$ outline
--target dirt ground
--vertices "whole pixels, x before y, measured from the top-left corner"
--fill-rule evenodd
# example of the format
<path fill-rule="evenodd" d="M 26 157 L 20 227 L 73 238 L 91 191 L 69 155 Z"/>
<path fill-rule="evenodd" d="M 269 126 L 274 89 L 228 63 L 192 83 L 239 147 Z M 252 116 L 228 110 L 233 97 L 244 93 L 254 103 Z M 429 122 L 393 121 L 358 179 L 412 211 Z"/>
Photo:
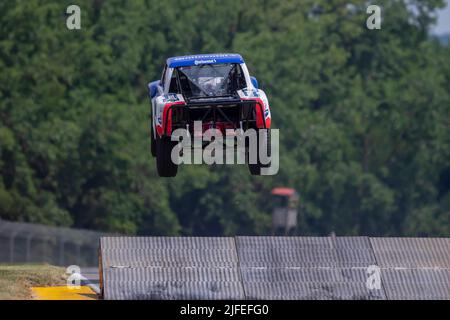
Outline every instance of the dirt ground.
<path fill-rule="evenodd" d="M 0 264 L 0 300 L 25 300 L 33 298 L 30 287 L 58 285 L 64 285 L 66 282 L 66 276 L 64 268 L 47 265 L 4 265 Z"/>

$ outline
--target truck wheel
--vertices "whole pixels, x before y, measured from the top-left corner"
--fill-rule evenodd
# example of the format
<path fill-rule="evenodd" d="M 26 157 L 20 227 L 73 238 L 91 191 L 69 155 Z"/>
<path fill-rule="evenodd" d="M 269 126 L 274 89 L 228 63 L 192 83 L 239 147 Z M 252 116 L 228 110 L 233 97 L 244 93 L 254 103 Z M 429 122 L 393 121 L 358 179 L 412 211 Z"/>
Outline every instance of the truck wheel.
<path fill-rule="evenodd" d="M 154 157 L 156 157 L 156 142 L 154 136 L 153 124 L 152 126 L 151 124 L 151 140 L 150 144 L 151 150 L 151 155 Z"/>
<path fill-rule="evenodd" d="M 248 167 L 251 175 L 261 175 L 261 168 L 269 167 L 270 163 L 266 164 L 262 164 L 260 160 L 260 142 L 259 144 L 260 134 L 263 138 L 263 150 L 267 150 L 267 154 L 270 158 L 271 154 L 271 142 L 270 129 L 258 129 L 257 132 L 257 139 L 256 139 L 258 143 L 257 152 L 258 152 L 257 159 L 257 163 L 253 164 L 248 163 Z"/>
<path fill-rule="evenodd" d="M 174 177 L 177 173 L 178 165 L 172 162 L 171 158 L 171 154 L 173 147 L 178 143 L 175 141 L 171 141 L 170 137 L 161 137 L 163 138 L 156 137 L 156 158 L 157 170 L 160 177 Z"/>

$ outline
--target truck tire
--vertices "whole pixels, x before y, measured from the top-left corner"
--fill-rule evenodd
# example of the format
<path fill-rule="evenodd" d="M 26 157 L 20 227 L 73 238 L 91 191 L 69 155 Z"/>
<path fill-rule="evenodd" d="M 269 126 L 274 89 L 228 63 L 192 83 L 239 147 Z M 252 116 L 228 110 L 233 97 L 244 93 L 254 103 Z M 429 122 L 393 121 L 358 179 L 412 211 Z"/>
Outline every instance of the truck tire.
<path fill-rule="evenodd" d="M 270 129 L 258 129 L 257 132 L 257 139 L 256 139 L 258 143 L 257 152 L 258 152 L 257 159 L 257 163 L 253 164 L 248 163 L 248 167 L 251 175 L 261 175 L 261 168 L 269 167 L 270 163 L 266 164 L 262 164 L 260 160 L 260 145 L 259 141 L 261 132 L 263 137 L 263 147 L 267 150 L 267 154 L 270 158 L 271 154 L 271 140 Z"/>
<path fill-rule="evenodd" d="M 158 174 L 161 177 L 175 177 L 177 173 L 178 165 L 172 162 L 171 154 L 173 147 L 178 143 L 175 141 L 171 141 L 171 137 L 156 137 L 156 162 Z"/>

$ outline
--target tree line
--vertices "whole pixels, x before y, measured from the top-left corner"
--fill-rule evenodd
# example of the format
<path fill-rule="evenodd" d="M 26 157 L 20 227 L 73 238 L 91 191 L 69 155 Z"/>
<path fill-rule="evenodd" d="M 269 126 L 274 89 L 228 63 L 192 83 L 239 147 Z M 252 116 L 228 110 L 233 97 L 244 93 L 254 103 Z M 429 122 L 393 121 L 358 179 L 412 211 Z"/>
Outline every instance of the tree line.
<path fill-rule="evenodd" d="M 324 0 L 167 1 L 151 0 L 81 0 L 76 3 L 81 9 L 81 30 L 67 30 L 65 11 L 70 2 L 51 0 L 11 1 L 0 2 L 0 218 L 135 234 L 168 235 L 202 235 L 269 234 L 271 224 L 271 188 L 278 186 L 294 187 L 300 194 L 299 235 L 322 235 L 334 231 L 340 235 L 450 235 L 450 49 L 428 35 L 436 10 L 444 5 L 442 0 L 405 1 L 401 0 L 382 1 L 382 24 L 380 30 L 367 30 L 366 4 L 362 1 Z M 236 52 L 242 54 L 252 74 L 257 77 L 271 104 L 273 127 L 280 129 L 280 170 L 277 176 L 253 177 L 245 166 L 182 166 L 177 177 L 172 179 L 158 178 L 150 151 L 149 102 L 146 83 L 159 78 L 166 58 L 178 55 L 217 52 Z"/>

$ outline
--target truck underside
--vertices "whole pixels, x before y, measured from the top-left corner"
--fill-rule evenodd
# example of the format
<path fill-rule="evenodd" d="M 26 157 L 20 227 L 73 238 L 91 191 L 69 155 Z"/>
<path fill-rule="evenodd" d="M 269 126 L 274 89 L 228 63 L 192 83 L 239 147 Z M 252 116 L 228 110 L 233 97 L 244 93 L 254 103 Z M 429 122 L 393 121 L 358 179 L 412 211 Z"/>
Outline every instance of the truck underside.
<path fill-rule="evenodd" d="M 167 116 L 164 117 L 164 136 L 170 135 L 173 130 L 181 128 L 189 130 L 190 134 L 194 134 L 194 122 L 199 120 L 202 124 L 202 132 L 214 128 L 220 130 L 224 135 L 226 129 L 243 129 L 244 131 L 251 128 L 255 129 L 260 127 L 265 129 L 265 123 L 262 118 L 263 112 L 263 106 L 259 103 L 252 100 L 244 101 L 238 99 L 234 100 L 202 101 L 191 101 L 184 105 L 173 105 L 166 109 Z"/>

